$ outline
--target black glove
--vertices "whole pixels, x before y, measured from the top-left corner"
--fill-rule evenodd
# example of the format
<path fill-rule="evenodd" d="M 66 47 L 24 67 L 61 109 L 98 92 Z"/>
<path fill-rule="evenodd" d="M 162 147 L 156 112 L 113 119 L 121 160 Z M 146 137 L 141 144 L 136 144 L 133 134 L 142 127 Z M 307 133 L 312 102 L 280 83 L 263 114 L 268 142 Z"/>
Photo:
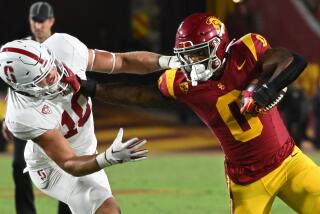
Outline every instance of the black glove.
<path fill-rule="evenodd" d="M 92 79 L 89 79 L 89 78 L 86 80 L 80 79 L 77 75 L 77 78 L 80 84 L 80 90 L 79 92 L 84 95 L 89 97 L 94 98 L 94 97 L 96 93 L 96 81 Z"/>
<path fill-rule="evenodd" d="M 266 84 L 264 84 L 259 87 L 256 88 L 253 92 L 252 97 L 256 104 L 263 107 L 263 108 L 267 108 L 269 104 L 276 100 L 279 95 L 278 92 L 271 87 L 270 87 Z"/>

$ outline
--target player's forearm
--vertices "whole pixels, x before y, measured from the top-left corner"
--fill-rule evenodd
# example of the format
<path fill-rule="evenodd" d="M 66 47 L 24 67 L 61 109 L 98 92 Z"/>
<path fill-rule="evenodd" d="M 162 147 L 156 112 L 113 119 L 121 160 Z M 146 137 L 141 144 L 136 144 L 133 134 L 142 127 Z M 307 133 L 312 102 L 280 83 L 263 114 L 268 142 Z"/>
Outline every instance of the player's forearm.
<path fill-rule="evenodd" d="M 61 167 L 67 172 L 72 175 L 75 176 L 82 176 L 86 175 L 91 174 L 100 170 L 100 168 L 97 163 L 96 159 L 96 155 L 87 155 L 85 156 L 76 156 L 64 162 Z"/>
<path fill-rule="evenodd" d="M 106 84 L 98 83 L 97 86 L 95 97 L 97 99 L 107 103 L 121 105 L 134 105 L 144 107 L 161 107 L 170 105 L 170 100 L 166 100 L 160 93 L 157 89 L 151 86 L 135 85 L 125 85 L 120 83 L 112 84 Z"/>
<path fill-rule="evenodd" d="M 307 64 L 306 60 L 301 56 L 293 52 L 286 49 L 280 48 L 275 48 L 270 50 L 265 54 L 262 65 L 263 72 L 260 78 L 259 76 L 259 81 L 258 85 L 266 84 L 270 87 L 276 91 L 278 91 L 282 89 L 288 85 L 296 79 L 303 71 Z"/>
<path fill-rule="evenodd" d="M 160 71 L 149 74 L 143 75 L 126 74 L 108 75 L 108 76 L 95 73 L 94 72 L 90 73 L 88 80 L 82 81 L 83 82 L 88 82 L 85 84 L 81 84 L 81 88 L 80 92 L 85 95 L 101 100 L 104 102 L 112 104 L 129 105 L 135 105 L 143 107 L 172 107 L 172 105 L 177 105 L 173 101 L 164 97 L 158 89 L 157 85 L 157 81 L 163 72 Z"/>
<path fill-rule="evenodd" d="M 116 65 L 116 71 L 119 73 L 125 73 L 144 74 L 150 73 L 152 72 L 161 69 L 159 63 L 159 59 L 160 55 L 159 54 L 143 51 L 135 51 L 137 52 L 132 52 L 117 54 L 116 56 L 121 58 L 119 65 Z"/>
<path fill-rule="evenodd" d="M 279 72 L 276 73 L 270 78 L 269 83 L 270 87 L 272 87 L 277 91 L 278 91 L 289 85 L 291 83 L 298 78 L 299 74 L 300 75 L 307 65 L 307 61 L 301 56 L 293 52 L 291 52 L 293 58 L 288 65 Z"/>
<path fill-rule="evenodd" d="M 123 53 L 115 53 L 99 51 L 95 51 L 95 57 L 92 71 L 95 71 L 105 73 L 127 73 L 144 74 L 153 72 L 153 71 L 161 69 L 159 63 L 159 59 L 160 55 L 155 53 L 144 51 L 139 51 Z"/>

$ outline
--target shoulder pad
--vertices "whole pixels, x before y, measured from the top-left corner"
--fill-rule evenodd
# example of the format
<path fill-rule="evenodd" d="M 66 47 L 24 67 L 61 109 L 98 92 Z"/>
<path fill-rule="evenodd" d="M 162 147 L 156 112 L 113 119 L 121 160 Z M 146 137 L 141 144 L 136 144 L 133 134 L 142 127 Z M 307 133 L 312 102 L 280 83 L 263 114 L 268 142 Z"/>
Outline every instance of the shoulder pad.
<path fill-rule="evenodd" d="M 84 73 L 86 70 L 88 63 L 88 50 L 87 46 L 78 39 L 75 37 L 68 34 L 62 33 L 55 33 L 44 42 L 42 43 L 45 45 L 51 50 L 55 53 L 55 56 L 69 66 L 73 71 L 73 72 L 82 77 L 83 77 Z M 80 74 L 79 72 L 80 69 Z"/>

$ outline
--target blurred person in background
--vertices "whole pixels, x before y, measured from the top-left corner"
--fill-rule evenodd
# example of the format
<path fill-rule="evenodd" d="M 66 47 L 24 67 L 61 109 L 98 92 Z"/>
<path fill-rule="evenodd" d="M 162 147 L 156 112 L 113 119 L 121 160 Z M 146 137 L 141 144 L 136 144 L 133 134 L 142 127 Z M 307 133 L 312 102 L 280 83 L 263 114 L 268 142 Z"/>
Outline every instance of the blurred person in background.
<path fill-rule="evenodd" d="M 24 151 L 27 141 L 18 138 L 11 135 L 7 128 L 5 123 L 2 123 L 2 135 L 5 137 L 6 141 L 12 141 L 14 146 L 13 155 L 13 161 L 12 165 L 13 169 L 13 175 L 15 186 L 15 206 L 17 214 L 32 214 L 36 213 L 34 202 L 34 196 L 32 187 L 32 183 L 30 177 L 28 173 L 22 173 L 26 165 L 24 158 Z M 41 2 L 36 2 L 31 5 L 29 11 L 29 21 L 31 33 L 31 36 L 24 38 L 32 40 L 42 43 L 43 42 L 52 35 L 52 28 L 55 22 L 53 7 L 47 2 L 39 1 Z M 64 203 L 59 201 L 58 208 L 58 214 L 66 214 L 71 213 L 70 208 Z"/>
<path fill-rule="evenodd" d="M 320 209 L 320 168 L 298 148 L 289 134 L 281 118 L 276 106 L 283 96 L 286 88 L 291 83 L 302 73 L 307 63 L 300 55 L 283 48 L 271 48 L 266 39 L 261 35 L 253 33 L 247 34 L 235 41 L 229 41 L 227 29 L 220 20 L 206 13 L 196 13 L 186 18 L 180 25 L 177 31 L 174 51 L 181 62 L 181 68 L 168 70 L 154 74 L 153 81 L 143 76 L 132 76 L 116 84 L 109 84 L 97 80 L 95 97 L 107 102 L 124 104 L 129 101 L 141 105 L 145 103 L 156 104 L 164 100 L 160 94 L 189 106 L 218 138 L 225 155 L 225 168 L 231 204 L 232 213 L 270 213 L 274 198 L 278 197 L 294 210 L 299 213 L 317 213 Z M 158 91 L 156 84 L 158 78 Z"/>
<path fill-rule="evenodd" d="M 293 84 L 287 88 L 288 90 L 285 95 L 282 102 L 280 103 L 279 108 L 280 112 L 282 113 L 283 119 L 290 134 L 294 139 L 297 146 L 301 148 L 302 144 L 304 140 L 308 140 L 307 133 L 309 115 L 310 109 L 309 104 L 307 98 L 303 89 L 296 86 Z"/>
<path fill-rule="evenodd" d="M 6 94 L 2 91 L 4 90 L 0 90 L 0 121 L 4 120 L 5 114 L 6 105 L 5 98 Z M 2 133 L 0 133 L 0 153 L 4 153 L 7 152 L 7 147 L 8 141 Z M 1 122 L 0 125 L 0 129 L 1 131 L 3 127 L 3 123 Z"/>
<path fill-rule="evenodd" d="M 318 21 L 320 22 L 320 1 L 318 0 L 303 0 L 304 4 L 305 3 L 307 7 Z"/>
<path fill-rule="evenodd" d="M 317 148 L 319 151 L 320 147 L 320 82 L 318 82 L 318 87 L 315 95 L 313 99 L 313 108 L 315 116 L 315 134 L 313 142 L 316 149 Z"/>
<path fill-rule="evenodd" d="M 40 2 L 36 2 L 32 4 L 29 10 L 29 20 L 30 28 L 32 35 L 26 38 L 27 39 L 31 39 L 40 43 L 44 42 L 44 41 L 52 35 L 52 28 L 55 22 L 54 12 L 52 7 L 49 3 L 41 1 Z"/>
<path fill-rule="evenodd" d="M 228 14 L 226 17 L 225 23 L 229 30 L 229 35 L 231 39 L 235 38 L 239 38 L 244 35 L 250 32 L 259 32 L 259 18 L 260 18 L 257 12 L 256 11 L 251 9 L 249 4 L 249 0 L 240 0 L 240 1 L 234 4 L 234 11 Z"/>

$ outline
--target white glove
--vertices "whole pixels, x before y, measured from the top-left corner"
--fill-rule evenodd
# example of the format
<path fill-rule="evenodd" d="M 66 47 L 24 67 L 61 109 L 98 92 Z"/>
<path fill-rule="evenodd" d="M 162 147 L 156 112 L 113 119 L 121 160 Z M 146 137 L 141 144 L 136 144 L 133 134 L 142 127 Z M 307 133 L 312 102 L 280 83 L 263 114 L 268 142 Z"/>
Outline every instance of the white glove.
<path fill-rule="evenodd" d="M 162 69 L 173 68 L 181 68 L 181 64 L 177 56 L 163 56 L 163 55 L 159 57 L 159 61 L 158 61 L 160 66 Z"/>
<path fill-rule="evenodd" d="M 205 69 L 205 65 L 201 64 L 194 64 L 196 65 L 192 65 L 191 73 L 190 74 L 191 82 L 193 86 L 197 86 L 198 82 L 201 81 L 207 81 L 213 75 L 213 71 L 208 69 Z"/>
<path fill-rule="evenodd" d="M 144 149 L 145 150 L 138 150 L 138 149 L 148 142 L 144 139 L 145 140 L 140 140 L 137 138 L 133 138 L 123 143 L 122 142 L 123 134 L 123 130 L 121 127 L 117 135 L 117 136 L 110 147 L 104 152 L 99 154 L 96 156 L 96 160 L 100 168 L 102 168 L 116 164 L 117 164 L 130 161 L 138 161 L 147 159 L 146 154 L 147 156 L 148 150 Z"/>

